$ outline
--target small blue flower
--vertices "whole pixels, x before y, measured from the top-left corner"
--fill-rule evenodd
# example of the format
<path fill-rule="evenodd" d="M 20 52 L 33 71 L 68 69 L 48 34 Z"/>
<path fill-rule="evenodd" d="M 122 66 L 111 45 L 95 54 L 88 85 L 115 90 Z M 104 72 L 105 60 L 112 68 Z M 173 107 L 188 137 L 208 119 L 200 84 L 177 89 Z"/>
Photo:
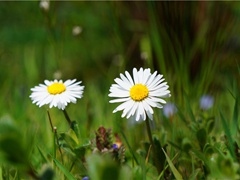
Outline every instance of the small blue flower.
<path fill-rule="evenodd" d="M 118 149 L 118 145 L 117 144 L 113 144 L 112 147 L 114 149 Z"/>
<path fill-rule="evenodd" d="M 163 106 L 163 112 L 164 116 L 168 118 L 172 116 L 177 112 L 177 108 L 174 103 L 167 103 L 167 104 Z"/>
<path fill-rule="evenodd" d="M 213 106 L 214 100 L 213 96 L 207 95 L 203 95 L 200 99 L 200 108 L 203 110 L 207 110 L 211 108 Z"/>
<path fill-rule="evenodd" d="M 89 178 L 90 177 L 86 176 L 81 179 L 83 180 L 89 180 Z"/>

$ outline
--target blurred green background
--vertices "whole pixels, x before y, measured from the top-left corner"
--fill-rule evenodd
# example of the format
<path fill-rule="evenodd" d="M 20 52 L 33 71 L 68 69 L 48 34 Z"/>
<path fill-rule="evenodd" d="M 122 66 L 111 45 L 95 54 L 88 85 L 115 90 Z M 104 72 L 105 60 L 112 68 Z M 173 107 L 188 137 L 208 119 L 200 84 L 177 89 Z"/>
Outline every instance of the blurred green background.
<path fill-rule="evenodd" d="M 40 1 L 25 2 L 9 1 L 1 1 L 0 6 L 0 80 L 1 84 L 0 109 L 0 120 L 15 123 L 27 141 L 32 138 L 34 143 L 31 145 L 40 144 L 47 152 L 51 147 L 52 143 L 49 139 L 51 131 L 46 112 L 48 107 L 39 108 L 31 103 L 30 97 L 30 88 L 41 83 L 46 79 L 52 80 L 58 78 L 65 80 L 77 78 L 85 86 L 84 97 L 78 101 L 76 105 L 70 104 L 67 110 L 72 119 L 78 122 L 83 139 L 91 137 L 95 129 L 101 125 L 108 126 L 119 132 L 119 125 L 125 129 L 134 129 L 128 121 L 120 118 L 120 113 L 112 114 L 112 110 L 117 106 L 108 103 L 109 99 L 108 94 L 113 80 L 126 70 L 131 71 L 133 67 L 150 67 L 152 72 L 156 70 L 164 76 L 170 87 L 172 97 L 168 100 L 173 102 L 184 111 L 186 107 L 186 101 L 189 101 L 194 112 L 197 111 L 199 99 L 203 94 L 211 94 L 215 99 L 214 111 L 220 107 L 225 113 L 232 112 L 235 99 L 231 96 L 235 89 L 239 89 L 240 25 L 240 2 L 208 2 L 204 1 L 186 2 L 132 2 L 110 1 L 103 2 L 81 1 L 51 1 L 48 9 L 40 8 Z M 58 127 L 60 131 L 65 131 L 67 125 L 62 114 L 56 109 L 49 109 L 54 125 Z M 137 149 L 138 140 L 145 138 L 137 130 L 131 133 L 130 141 Z M 162 116 L 161 111 L 157 110 L 156 115 L 157 119 Z M 183 97 L 187 94 L 188 100 Z M 161 121 L 156 123 L 161 125 Z"/>

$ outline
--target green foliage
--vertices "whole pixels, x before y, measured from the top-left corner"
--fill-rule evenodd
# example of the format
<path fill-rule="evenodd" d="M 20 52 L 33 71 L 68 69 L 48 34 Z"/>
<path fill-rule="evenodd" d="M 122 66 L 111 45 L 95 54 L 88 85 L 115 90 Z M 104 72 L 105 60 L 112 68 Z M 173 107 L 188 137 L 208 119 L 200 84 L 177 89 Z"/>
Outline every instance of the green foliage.
<path fill-rule="evenodd" d="M 164 150 L 163 148 L 163 151 L 166 157 L 168 163 L 174 175 L 177 180 L 182 180 L 183 179 L 181 175 L 175 167 L 174 165 Z"/>

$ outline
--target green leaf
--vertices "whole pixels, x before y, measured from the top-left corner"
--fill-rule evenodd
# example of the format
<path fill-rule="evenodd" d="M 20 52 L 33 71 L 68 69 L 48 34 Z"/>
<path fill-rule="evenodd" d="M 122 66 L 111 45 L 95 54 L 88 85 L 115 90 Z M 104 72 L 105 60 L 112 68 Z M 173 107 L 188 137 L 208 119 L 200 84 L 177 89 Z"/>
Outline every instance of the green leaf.
<path fill-rule="evenodd" d="M 72 121 L 71 123 L 71 127 L 75 133 L 75 134 L 77 138 L 78 139 L 75 139 L 77 143 L 78 141 L 78 140 L 80 137 L 80 132 L 79 127 L 76 121 Z"/>
<path fill-rule="evenodd" d="M 162 149 L 166 157 L 166 159 L 174 175 L 177 180 L 183 180 L 182 176 L 181 175 L 175 167 L 170 159 L 166 153 L 162 147 Z"/>
<path fill-rule="evenodd" d="M 197 156 L 195 157 L 197 157 L 204 162 L 205 166 L 209 169 L 209 163 L 205 155 L 201 152 L 197 150 L 195 150 L 194 148 L 190 150 Z"/>
<path fill-rule="evenodd" d="M 198 179 L 197 176 L 201 171 L 201 169 L 199 168 L 197 169 L 193 172 L 189 178 L 189 180 L 194 180 Z"/>
<path fill-rule="evenodd" d="M 236 96 L 234 108 L 233 114 L 232 125 L 232 129 L 231 127 L 232 131 L 232 134 L 235 135 L 236 135 L 239 130 L 238 125 L 238 97 Z"/>
<path fill-rule="evenodd" d="M 186 137 L 185 137 L 182 142 L 182 148 L 184 151 L 188 153 L 192 147 L 192 142 Z"/>
<path fill-rule="evenodd" d="M 207 141 L 207 133 L 205 129 L 204 128 L 200 128 L 197 132 L 196 135 L 200 145 L 202 149 L 203 149 L 203 148 Z"/>
<path fill-rule="evenodd" d="M 157 180 L 160 180 L 164 175 L 165 170 L 166 171 L 169 166 L 169 164 L 166 164 L 163 170 L 158 177 Z M 177 157 L 177 153 L 173 158 L 173 160 Z"/>
<path fill-rule="evenodd" d="M 223 115 L 221 110 L 219 109 L 221 120 L 223 128 L 225 132 L 226 137 L 227 135 L 228 144 L 227 146 L 229 150 L 232 157 L 236 160 L 236 157 L 234 151 L 234 144 L 231 133 L 229 127 L 229 125 Z"/>
<path fill-rule="evenodd" d="M 65 133 L 61 133 L 60 135 L 62 139 L 64 139 L 68 146 L 72 149 L 74 149 L 79 143 L 78 139 L 75 133 L 72 129 L 69 129 L 69 131 Z"/>
<path fill-rule="evenodd" d="M 162 150 L 161 151 L 162 147 L 160 141 L 155 137 L 154 136 L 153 141 L 155 148 L 153 156 L 154 160 L 154 164 L 157 168 L 159 173 L 160 172 L 164 169 L 165 159 L 166 161 L 166 159 Z M 164 146 L 163 148 L 165 148 Z"/>
<path fill-rule="evenodd" d="M 57 159 L 53 158 L 54 161 L 58 168 L 61 170 L 68 180 L 76 180 L 74 176 L 60 163 Z"/>
<path fill-rule="evenodd" d="M 211 131 L 212 133 L 213 127 L 214 129 L 215 120 L 211 118 L 209 119 L 207 119 L 207 123 L 206 127 L 208 128 L 206 128 L 207 130 L 208 135 Z"/>

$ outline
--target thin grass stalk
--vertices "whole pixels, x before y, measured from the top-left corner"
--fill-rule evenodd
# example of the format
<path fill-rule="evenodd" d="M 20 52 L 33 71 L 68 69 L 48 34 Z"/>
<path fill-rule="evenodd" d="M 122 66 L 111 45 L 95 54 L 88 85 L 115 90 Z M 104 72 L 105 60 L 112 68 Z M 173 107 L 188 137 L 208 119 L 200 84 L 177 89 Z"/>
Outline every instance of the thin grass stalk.
<path fill-rule="evenodd" d="M 52 154 L 53 152 L 53 156 L 56 160 L 56 142 L 55 144 L 56 135 L 57 134 L 53 133 L 53 150 Z M 56 166 L 53 160 L 54 169 L 56 169 Z"/>
<path fill-rule="evenodd" d="M 54 146 L 53 151 L 53 156 L 56 160 L 56 145 L 55 140 L 56 140 L 60 154 L 61 154 L 61 160 L 63 164 L 63 157 L 62 153 L 58 139 L 57 129 L 58 128 L 54 127 L 53 126 L 50 114 L 48 110 L 47 111 L 47 112 L 49 120 L 52 130 L 53 134 L 54 132 L 53 141 L 53 148 Z"/>
<path fill-rule="evenodd" d="M 135 155 L 133 150 L 128 141 L 123 131 L 121 129 L 121 133 L 130 151 L 134 159 L 137 164 L 138 166 L 139 164 L 139 163 Z"/>

